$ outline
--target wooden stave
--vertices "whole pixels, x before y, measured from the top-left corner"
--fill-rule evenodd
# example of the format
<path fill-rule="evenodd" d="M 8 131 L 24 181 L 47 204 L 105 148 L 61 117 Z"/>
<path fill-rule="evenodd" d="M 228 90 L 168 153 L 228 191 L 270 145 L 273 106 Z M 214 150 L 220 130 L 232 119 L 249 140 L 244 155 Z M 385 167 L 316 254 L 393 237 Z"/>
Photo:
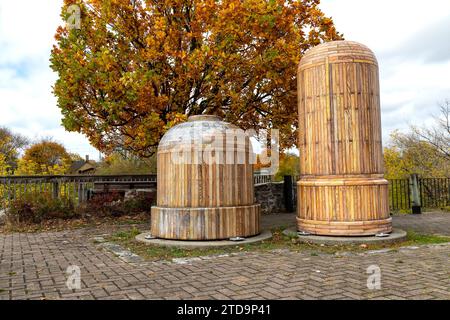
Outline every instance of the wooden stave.
<path fill-rule="evenodd" d="M 208 124 L 208 135 L 216 134 L 223 143 L 217 151 L 225 160 L 227 153 L 231 151 L 236 156 L 238 152 L 244 152 L 245 156 L 242 164 L 174 164 L 170 159 L 172 152 L 183 146 L 177 146 L 175 134 L 161 140 L 158 150 L 157 157 L 158 179 L 157 206 L 152 207 L 152 222 L 151 233 L 158 237 L 169 239 L 192 240 L 215 240 L 237 236 L 250 236 L 260 233 L 260 205 L 255 204 L 253 185 L 253 166 L 250 160 L 250 153 L 252 152 L 250 139 L 247 135 L 244 142 L 238 140 L 230 145 L 226 139 L 224 133 L 226 129 L 234 129 L 238 127 L 216 119 L 219 123 Z M 220 229 L 219 235 L 209 234 L 196 237 L 197 229 L 211 228 L 211 226 L 182 226 L 177 218 L 182 211 L 184 216 L 195 217 L 199 210 L 206 212 L 203 221 L 207 223 L 208 212 L 224 212 L 230 216 L 224 216 L 216 227 Z M 234 227 L 234 231 L 226 232 L 229 221 L 250 215 L 242 220 L 243 226 L 238 225 Z M 202 150 L 205 145 L 200 141 L 191 140 L 197 150 Z M 189 117 L 188 122 L 193 118 L 197 121 L 202 120 L 203 116 Z M 158 224 L 164 214 L 166 222 L 161 225 Z M 196 151 L 191 149 L 190 156 L 194 155 Z M 186 236 L 190 232 L 194 233 L 194 236 Z M 176 126 L 170 130 L 177 130 Z M 178 229 L 177 234 L 172 231 Z"/>
<path fill-rule="evenodd" d="M 166 156 L 160 154 L 158 157 L 158 165 L 163 169 L 159 172 L 158 179 L 158 187 L 157 202 L 158 206 L 167 207 L 209 207 L 232 206 L 240 206 L 251 205 L 255 203 L 254 194 L 253 169 L 252 165 L 245 164 L 237 165 L 226 165 L 222 164 L 214 165 L 175 165 L 171 164 L 163 165 L 159 165 Z M 167 176 L 163 175 L 164 169 L 171 173 Z"/>
<path fill-rule="evenodd" d="M 303 94 L 300 89 L 298 97 L 299 111 L 299 135 L 298 148 L 305 151 L 300 155 L 302 164 L 300 171 L 301 175 L 361 174 L 384 173 L 383 159 L 379 156 L 382 152 L 381 135 L 381 116 L 379 110 L 379 94 L 367 93 L 346 95 L 345 93 L 333 94 L 333 101 L 324 103 L 330 94 L 322 87 L 314 98 L 309 95 L 316 95 L 312 92 Z M 338 105 L 340 100 L 352 100 L 349 108 L 344 108 Z M 303 70 L 299 68 L 299 88 L 303 86 L 302 74 Z M 377 67 L 369 71 L 365 70 L 373 77 L 378 71 Z M 351 138 L 345 139 L 347 131 L 351 131 Z M 376 84 L 372 90 L 378 92 L 378 78 Z M 322 68 L 319 73 L 323 73 L 326 68 Z M 317 82 L 318 74 L 313 80 Z M 366 122 L 372 124 L 367 128 Z M 329 126 L 330 121 L 336 122 Z M 361 104 L 368 105 L 368 107 L 361 106 Z M 331 112 L 336 113 L 335 117 Z"/>
<path fill-rule="evenodd" d="M 210 164 L 174 164 L 170 159 L 179 147 L 183 149 L 184 145 L 174 145 L 174 139 L 163 138 L 158 148 L 157 158 L 158 176 L 158 182 L 157 205 L 163 207 L 206 207 L 251 205 L 255 203 L 253 188 L 253 166 L 250 160 L 250 154 L 252 150 L 250 139 L 247 135 L 244 141 L 238 141 L 232 146 L 226 141 L 225 130 L 230 129 L 236 129 L 233 125 L 221 121 L 217 119 L 208 128 L 208 135 L 215 133 L 216 137 L 222 144 L 218 149 L 218 155 L 224 162 L 231 151 L 236 158 L 239 152 L 243 152 L 243 163 L 237 164 L 214 163 Z M 201 141 L 192 141 L 196 149 L 187 151 L 192 160 L 203 147 Z M 203 116 L 193 116 L 188 119 L 190 123 L 192 117 L 195 121 L 202 120 Z M 170 130 L 177 131 L 177 126 Z"/>
<path fill-rule="evenodd" d="M 193 208 L 169 208 L 156 206 L 152 207 L 151 229 L 151 233 L 158 238 L 180 240 L 216 240 L 227 239 L 233 237 L 247 237 L 256 235 L 260 233 L 260 204 L 235 207 Z"/>
<path fill-rule="evenodd" d="M 373 184 L 368 183 L 362 184 L 341 185 L 336 184 L 309 186 L 298 184 L 299 190 L 297 201 L 298 201 L 298 218 L 303 219 L 330 222 L 341 222 L 345 221 L 352 222 L 385 219 L 389 217 L 388 188 L 388 184 Z"/>
<path fill-rule="evenodd" d="M 336 192 L 344 193 L 348 199 L 357 199 L 368 208 L 372 208 L 367 215 L 374 221 L 384 221 L 389 214 L 387 187 L 387 181 L 383 179 L 384 165 L 382 157 L 381 134 L 381 120 L 379 104 L 379 91 L 378 64 L 375 56 L 369 48 L 356 42 L 344 41 L 337 41 L 320 45 L 309 50 L 300 61 L 298 71 L 299 147 L 301 151 L 300 160 L 300 179 L 298 183 L 298 221 L 306 221 L 307 209 L 315 212 L 311 221 L 322 223 L 335 222 L 344 225 L 350 224 L 354 221 L 345 221 L 347 215 L 336 216 L 331 195 L 327 194 L 326 190 L 333 187 Z M 366 89 L 366 93 L 361 93 L 362 100 L 354 100 L 350 108 L 364 109 L 364 103 L 368 110 L 363 117 L 356 119 L 362 123 L 352 123 L 352 139 L 345 140 L 349 136 L 339 126 L 346 127 L 342 117 L 337 119 L 333 112 L 332 123 L 327 128 L 329 112 L 347 108 L 342 105 L 349 102 L 346 90 L 336 90 L 334 82 L 343 80 L 342 71 L 352 70 L 361 72 L 354 78 L 362 81 L 356 88 Z M 315 234 L 332 235 L 369 235 L 382 231 L 390 233 L 391 227 L 374 227 L 374 224 L 367 224 L 365 229 L 333 231 L 333 227 L 323 228 L 312 227 L 308 224 L 298 222 L 298 228 Z M 362 222 L 367 221 L 365 215 L 357 212 L 362 208 L 354 205 L 349 209 Z M 357 128 L 367 122 L 376 124 L 375 130 Z M 354 127 L 364 131 L 361 139 L 355 139 Z M 380 211 L 374 213 L 372 201 L 381 202 L 377 205 Z M 322 142 L 337 141 L 331 148 Z M 341 101 L 333 92 L 344 95 Z M 312 118 L 305 117 L 309 109 L 312 114 Z M 315 197 L 303 197 L 310 192 Z M 377 185 L 378 191 L 369 190 Z M 320 132 L 315 132 L 314 128 L 320 128 Z M 308 94 L 316 94 L 308 99 Z M 354 112 L 349 118 L 353 121 Z M 335 129 L 340 140 L 336 139 Z M 390 225 L 388 221 L 381 225 Z M 376 195 L 380 196 L 380 201 L 378 201 Z M 361 137 L 360 130 L 357 137 Z M 314 130 L 308 130 L 310 126 Z"/>
<path fill-rule="evenodd" d="M 337 222 L 320 223 L 316 220 L 311 220 L 301 219 L 297 217 L 297 225 L 298 229 L 316 235 L 341 236 L 368 236 L 380 233 L 392 233 L 392 218 L 374 220 L 370 221 L 357 221 L 361 224 L 353 224 L 350 222 L 343 221 Z"/>

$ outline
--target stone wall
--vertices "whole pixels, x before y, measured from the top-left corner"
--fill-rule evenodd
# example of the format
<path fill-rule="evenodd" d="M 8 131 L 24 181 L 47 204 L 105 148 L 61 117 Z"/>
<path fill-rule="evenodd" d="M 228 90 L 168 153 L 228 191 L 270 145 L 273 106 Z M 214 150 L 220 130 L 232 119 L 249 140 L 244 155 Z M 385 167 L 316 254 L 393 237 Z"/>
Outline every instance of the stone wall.
<path fill-rule="evenodd" d="M 262 214 L 273 214 L 282 213 L 286 212 L 284 198 L 284 182 L 270 182 L 272 183 L 256 184 L 254 188 L 255 190 L 255 198 L 257 203 L 261 204 L 261 210 Z M 293 186 L 294 200 L 294 209 L 296 204 L 296 185 Z"/>

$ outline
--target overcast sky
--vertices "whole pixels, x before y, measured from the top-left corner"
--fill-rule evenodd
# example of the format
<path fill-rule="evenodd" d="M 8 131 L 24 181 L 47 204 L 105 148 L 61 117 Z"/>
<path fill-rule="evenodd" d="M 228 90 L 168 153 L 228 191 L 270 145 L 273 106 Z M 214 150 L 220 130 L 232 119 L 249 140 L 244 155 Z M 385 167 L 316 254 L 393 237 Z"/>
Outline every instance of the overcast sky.
<path fill-rule="evenodd" d="M 390 132 L 395 129 L 404 130 L 410 124 L 432 124 L 432 114 L 438 114 L 438 103 L 450 98 L 450 0 L 429 0 L 425 2 L 416 0 L 322 0 L 321 7 L 326 14 L 332 17 L 339 31 L 343 33 L 347 40 L 359 41 L 370 47 L 378 57 L 380 69 L 383 139 L 386 144 Z M 70 151 L 98 159 L 98 152 L 90 146 L 86 138 L 79 134 L 66 132 L 60 125 L 61 115 L 50 89 L 57 77 L 49 68 L 49 54 L 54 41 L 53 37 L 57 26 L 60 22 L 60 0 L 24 0 L 20 1 L 0 0 L 0 126 L 6 126 L 33 139 L 50 136 L 63 143 Z"/>

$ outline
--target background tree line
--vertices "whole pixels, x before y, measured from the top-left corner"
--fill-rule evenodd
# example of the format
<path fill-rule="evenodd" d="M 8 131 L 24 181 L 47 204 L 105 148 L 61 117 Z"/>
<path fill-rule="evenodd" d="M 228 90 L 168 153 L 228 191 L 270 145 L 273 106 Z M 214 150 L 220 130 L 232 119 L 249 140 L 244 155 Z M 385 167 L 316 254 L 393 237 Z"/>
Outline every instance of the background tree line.
<path fill-rule="evenodd" d="M 72 162 L 82 157 L 78 155 L 69 153 L 63 145 L 50 138 L 44 138 L 35 142 L 31 142 L 28 138 L 5 127 L 0 127 L 0 175 L 32 175 L 39 174 L 43 175 L 48 174 L 63 174 L 67 172 Z"/>
<path fill-rule="evenodd" d="M 440 105 L 440 114 L 434 116 L 434 123 L 428 127 L 411 125 L 409 129 L 405 134 L 395 130 L 391 135 L 389 144 L 384 149 L 384 156 L 386 171 L 385 177 L 389 179 L 405 178 L 412 174 L 418 174 L 424 177 L 450 177 L 450 101 L 447 100 Z"/>
<path fill-rule="evenodd" d="M 63 144 L 55 141 L 49 137 L 33 142 L 28 138 L 5 127 L 0 127 L 0 176 L 13 175 L 53 175 L 74 173 L 70 171 L 74 161 L 83 161 L 83 157 L 78 154 L 69 152 Z M 154 156 L 149 158 L 142 159 L 136 156 L 121 152 L 116 151 L 105 157 L 96 163 L 96 174 L 147 174 L 156 172 L 156 159 Z"/>

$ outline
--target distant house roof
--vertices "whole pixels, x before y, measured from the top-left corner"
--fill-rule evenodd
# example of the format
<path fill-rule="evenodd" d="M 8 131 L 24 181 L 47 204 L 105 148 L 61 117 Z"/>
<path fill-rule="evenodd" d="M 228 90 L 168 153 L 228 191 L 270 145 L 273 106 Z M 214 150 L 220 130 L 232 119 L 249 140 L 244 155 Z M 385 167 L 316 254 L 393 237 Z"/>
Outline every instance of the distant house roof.
<path fill-rule="evenodd" d="M 93 173 L 94 170 L 95 172 L 96 166 L 97 166 L 95 161 L 91 160 L 90 161 L 88 157 L 87 156 L 85 160 L 81 160 L 73 161 L 69 170 L 70 175 L 71 174 L 80 174 Z"/>
<path fill-rule="evenodd" d="M 71 165 L 70 169 L 71 173 L 73 171 L 77 171 L 85 162 L 84 160 L 80 160 L 78 161 L 73 161 Z"/>

